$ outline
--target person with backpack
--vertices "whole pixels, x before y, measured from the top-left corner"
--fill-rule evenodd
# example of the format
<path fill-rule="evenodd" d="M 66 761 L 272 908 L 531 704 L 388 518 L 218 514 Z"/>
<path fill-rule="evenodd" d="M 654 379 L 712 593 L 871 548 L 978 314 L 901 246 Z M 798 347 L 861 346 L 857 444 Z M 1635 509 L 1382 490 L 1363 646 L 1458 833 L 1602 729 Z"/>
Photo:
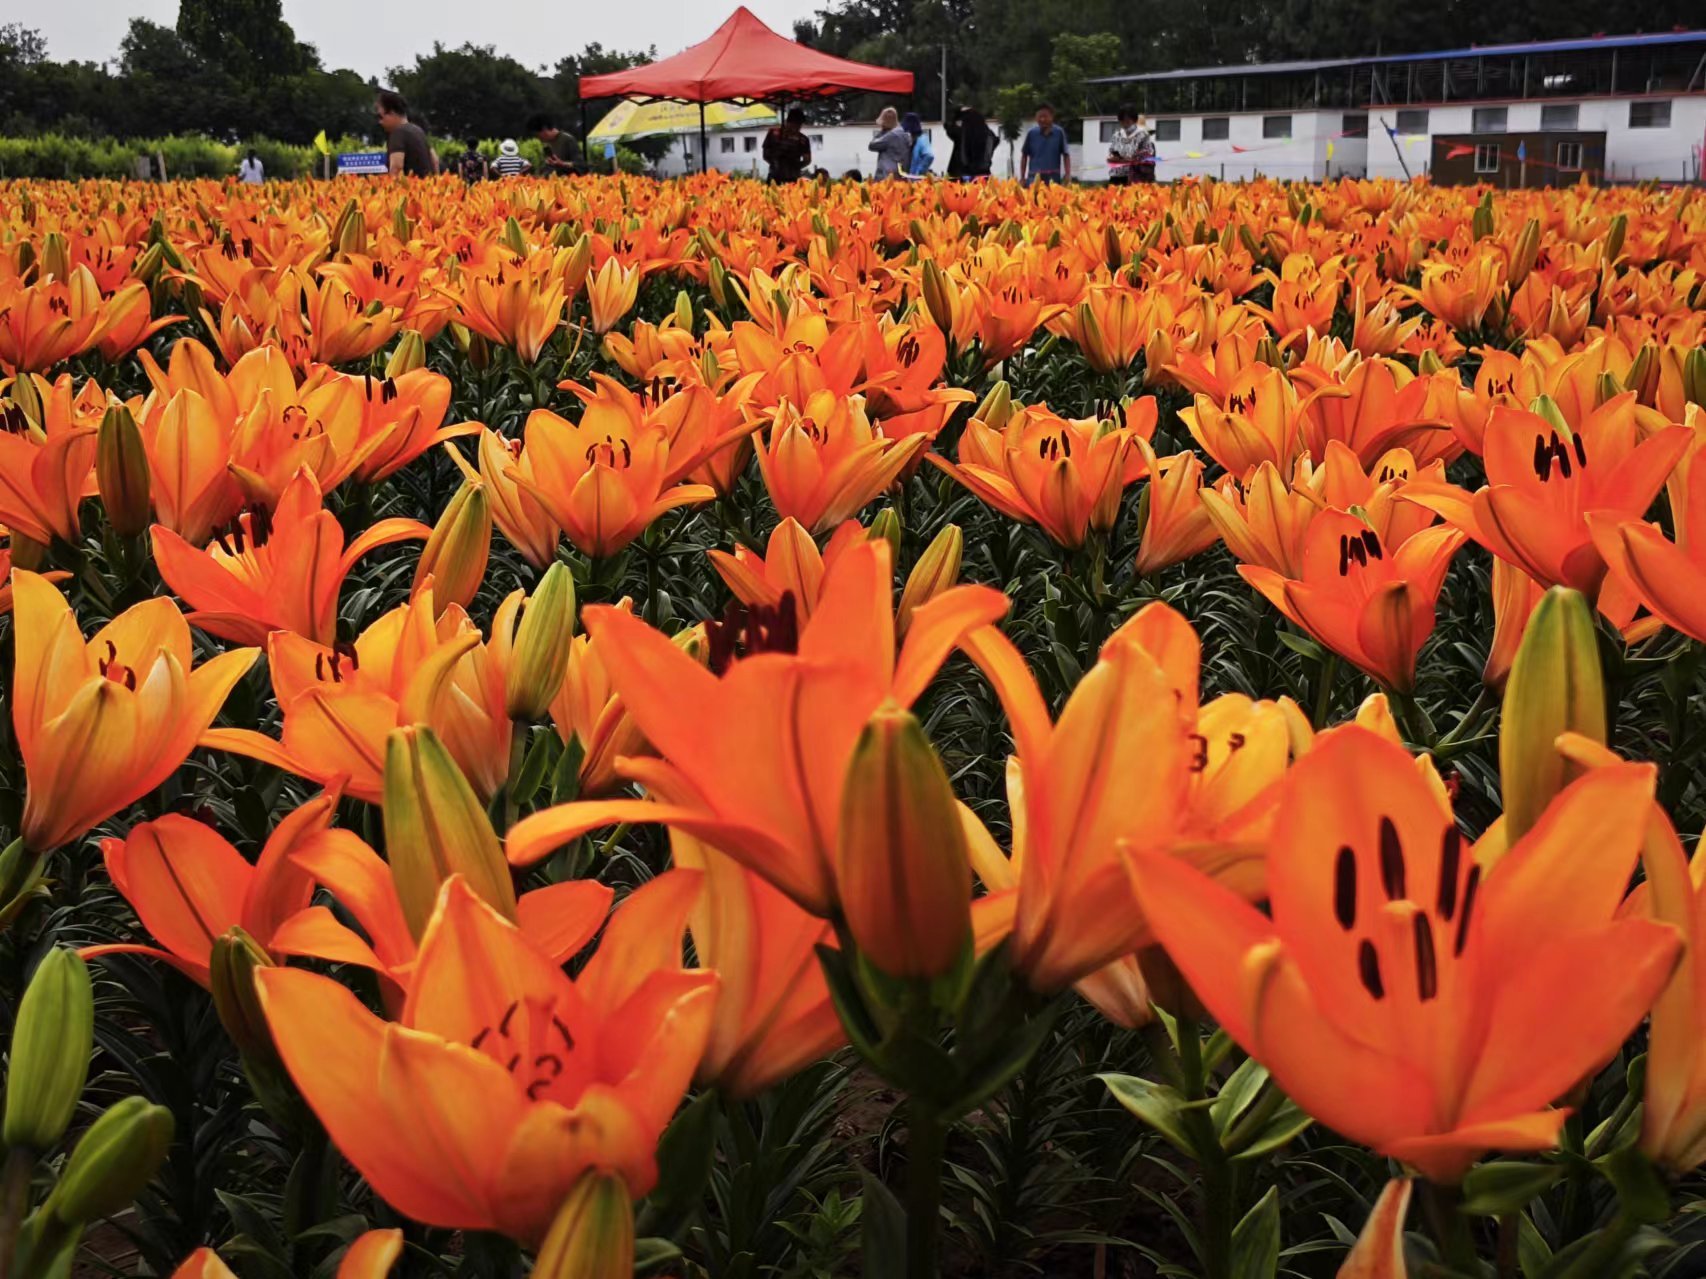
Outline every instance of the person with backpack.
<path fill-rule="evenodd" d="M 457 173 L 468 186 L 489 178 L 489 168 L 486 160 L 479 150 L 477 140 L 469 137 L 465 142 L 466 149 L 456 162 Z"/>
<path fill-rule="evenodd" d="M 901 128 L 911 137 L 911 146 L 905 170 L 906 176 L 914 178 L 929 176 L 934 162 L 934 153 L 929 137 L 924 131 L 922 119 L 917 112 L 907 112 L 901 121 Z"/>
<path fill-rule="evenodd" d="M 811 145 L 803 130 L 805 119 L 803 111 L 797 107 L 788 111 L 782 124 L 768 130 L 763 142 L 762 155 L 769 168 L 769 180 L 773 183 L 789 183 L 799 180 L 811 166 Z"/>
<path fill-rule="evenodd" d="M 964 106 L 958 112 L 956 118 L 944 123 L 944 130 L 953 143 L 946 171 L 950 177 L 963 181 L 987 178 L 991 173 L 993 156 L 999 137 L 989 126 L 983 114 L 974 107 Z"/>

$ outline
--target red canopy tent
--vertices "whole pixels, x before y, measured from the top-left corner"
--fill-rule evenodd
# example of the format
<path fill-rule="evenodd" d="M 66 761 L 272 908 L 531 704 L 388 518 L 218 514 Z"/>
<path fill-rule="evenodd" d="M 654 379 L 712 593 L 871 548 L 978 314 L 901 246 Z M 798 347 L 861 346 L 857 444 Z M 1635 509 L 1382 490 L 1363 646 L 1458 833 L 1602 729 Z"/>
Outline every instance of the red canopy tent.
<path fill-rule="evenodd" d="M 744 104 L 828 97 L 845 92 L 912 93 L 914 74 L 846 60 L 811 49 L 774 31 L 742 5 L 709 38 L 675 55 L 647 65 L 579 79 L 581 101 L 605 97 L 633 98 L 644 101 L 671 100 L 701 105 L 701 168 L 705 161 L 704 103 L 725 101 Z"/>

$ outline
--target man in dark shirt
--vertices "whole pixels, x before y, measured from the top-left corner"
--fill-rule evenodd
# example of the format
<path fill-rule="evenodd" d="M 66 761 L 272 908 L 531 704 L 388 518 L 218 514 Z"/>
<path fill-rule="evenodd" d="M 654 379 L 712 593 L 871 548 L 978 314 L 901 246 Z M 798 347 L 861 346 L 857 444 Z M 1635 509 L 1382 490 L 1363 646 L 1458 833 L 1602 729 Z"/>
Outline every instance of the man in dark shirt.
<path fill-rule="evenodd" d="M 802 133 L 805 121 L 804 112 L 795 107 L 789 111 L 782 125 L 769 130 L 763 142 L 762 153 L 769 167 L 769 180 L 774 183 L 787 183 L 800 179 L 811 166 L 811 141 Z"/>
<path fill-rule="evenodd" d="M 543 145 L 545 168 L 548 173 L 569 175 L 586 172 L 583 154 L 578 140 L 572 135 L 557 128 L 550 117 L 542 114 L 533 116 L 527 123 L 527 129 L 535 134 Z"/>
<path fill-rule="evenodd" d="M 382 90 L 376 95 L 375 108 L 378 121 L 387 134 L 388 169 L 392 176 L 430 176 L 439 172 L 439 160 L 422 129 L 409 121 L 407 101 L 394 91 Z"/>

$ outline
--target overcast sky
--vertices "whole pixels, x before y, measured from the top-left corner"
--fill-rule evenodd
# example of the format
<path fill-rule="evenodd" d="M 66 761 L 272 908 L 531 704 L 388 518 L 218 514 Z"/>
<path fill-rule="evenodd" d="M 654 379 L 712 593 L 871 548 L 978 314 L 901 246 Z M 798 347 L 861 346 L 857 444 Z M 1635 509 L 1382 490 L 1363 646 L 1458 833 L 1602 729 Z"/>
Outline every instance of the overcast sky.
<path fill-rule="evenodd" d="M 657 47 L 662 56 L 708 36 L 733 10 L 737 0 L 524 0 L 283 0 L 283 13 L 301 39 L 318 46 L 324 64 L 331 68 L 352 67 L 365 75 L 382 76 L 387 67 L 413 62 L 415 53 L 429 51 L 436 40 L 452 47 L 469 41 L 492 46 L 531 66 L 548 65 L 594 41 L 616 48 Z M 177 0 L 0 0 L 0 22 L 18 22 L 41 31 L 54 59 L 104 61 L 114 57 L 130 18 L 140 16 L 168 24 L 176 22 Z M 791 36 L 793 20 L 811 16 L 821 5 L 820 0 L 745 0 L 749 8 L 778 31 Z"/>

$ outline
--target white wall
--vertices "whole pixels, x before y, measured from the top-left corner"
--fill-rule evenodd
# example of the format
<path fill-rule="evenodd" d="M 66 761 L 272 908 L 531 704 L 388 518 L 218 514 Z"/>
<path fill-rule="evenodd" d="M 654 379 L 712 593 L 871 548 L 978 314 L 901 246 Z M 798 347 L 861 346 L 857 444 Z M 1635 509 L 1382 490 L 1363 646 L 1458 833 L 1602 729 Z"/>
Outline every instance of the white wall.
<path fill-rule="evenodd" d="M 1243 181 L 1257 176 L 1318 180 L 1331 177 L 1364 175 L 1368 161 L 1368 135 L 1343 136 L 1347 111 L 1337 109 L 1283 112 L 1213 113 L 1228 120 L 1228 138 L 1204 140 L 1201 114 L 1158 114 L 1148 118 L 1152 130 L 1162 121 L 1179 120 L 1180 130 L 1177 141 L 1157 141 L 1157 180 L 1164 181 L 1199 175 Z M 1075 148 L 1075 171 L 1089 181 L 1107 181 L 1107 145 L 1100 140 L 1102 123 L 1112 117 L 1093 117 L 1084 122 L 1081 148 Z M 1265 116 L 1290 115 L 1291 138 L 1281 139 L 1264 137 Z M 1086 157 L 1084 169 L 1078 169 L 1078 150 Z M 1326 154 L 1329 142 L 1334 150 L 1330 160 Z"/>
<path fill-rule="evenodd" d="M 1698 151 L 1706 137 L 1706 94 L 1659 99 L 1604 98 L 1579 99 L 1576 131 L 1606 133 L 1606 179 L 1613 181 L 1632 181 L 1653 178 L 1668 181 L 1692 180 L 1700 176 Z M 1567 104 L 1570 99 L 1553 99 L 1543 103 L 1538 100 L 1452 104 L 1429 106 L 1428 133 L 1397 138 L 1413 175 L 1427 171 L 1431 160 L 1433 135 L 1470 135 L 1475 107 L 1504 106 L 1508 110 L 1505 132 L 1524 133 L 1541 131 L 1541 106 Z M 1369 176 L 1402 177 L 1402 170 L 1392 145 L 1385 139 L 1378 117 L 1396 126 L 1396 107 L 1380 107 L 1369 110 L 1373 137 L 1369 154 Z M 1670 128 L 1629 128 L 1630 102 L 1666 99 L 1672 103 Z"/>

